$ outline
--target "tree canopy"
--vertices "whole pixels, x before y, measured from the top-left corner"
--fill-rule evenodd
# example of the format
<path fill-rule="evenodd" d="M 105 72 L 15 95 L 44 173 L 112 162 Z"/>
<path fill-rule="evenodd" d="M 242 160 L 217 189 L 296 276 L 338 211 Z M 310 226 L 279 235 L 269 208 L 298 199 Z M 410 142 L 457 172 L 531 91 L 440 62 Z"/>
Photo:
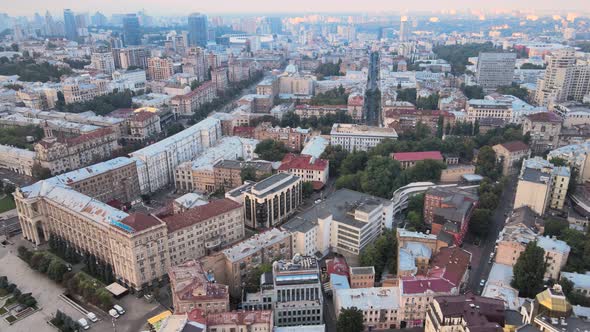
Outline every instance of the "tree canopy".
<path fill-rule="evenodd" d="M 276 141 L 271 139 L 267 139 L 258 143 L 254 151 L 258 156 L 261 159 L 269 161 L 278 161 L 282 160 L 284 156 L 288 151 L 287 147 L 285 145 L 282 141 Z"/>
<path fill-rule="evenodd" d="M 360 332 L 364 331 L 363 318 L 364 320 L 363 312 L 359 309 L 355 307 L 349 308 L 342 308 L 338 317 L 336 329 L 337 332 Z"/>
<path fill-rule="evenodd" d="M 534 298 L 537 294 L 543 290 L 543 283 L 546 266 L 544 259 L 544 250 L 538 246 L 536 242 L 530 242 L 526 247 L 519 257 L 513 269 L 514 274 L 512 282 L 513 287 L 519 290 L 519 296 L 530 298 Z"/>
<path fill-rule="evenodd" d="M 50 81 L 59 82 L 62 75 L 68 75 L 72 73 L 71 69 L 54 65 L 47 62 L 36 63 L 34 60 L 29 58 L 25 59 L 17 59 L 12 61 L 5 57 L 0 58 L 0 75 L 18 75 L 20 81 L 33 82 L 46 82 Z"/>

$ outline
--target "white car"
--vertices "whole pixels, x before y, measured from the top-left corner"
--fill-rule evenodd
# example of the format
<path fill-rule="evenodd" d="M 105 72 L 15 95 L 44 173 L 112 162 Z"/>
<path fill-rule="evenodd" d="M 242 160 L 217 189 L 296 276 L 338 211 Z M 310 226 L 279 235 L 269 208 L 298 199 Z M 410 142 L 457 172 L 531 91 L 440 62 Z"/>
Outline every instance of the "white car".
<path fill-rule="evenodd" d="M 88 312 L 86 316 L 87 316 L 88 319 L 92 322 L 97 322 L 98 320 L 97 316 L 93 313 L 92 312 Z"/>
<path fill-rule="evenodd" d="M 110 316 L 111 316 L 116 319 L 120 316 L 116 310 L 114 309 L 110 309 L 109 312 Z"/>
<path fill-rule="evenodd" d="M 481 288 L 482 287 L 485 285 L 486 280 L 485 279 L 481 279 L 480 284 Z"/>
<path fill-rule="evenodd" d="M 78 324 L 85 330 L 89 329 L 90 327 L 86 319 L 82 318 L 81 317 L 78 321 Z"/>
<path fill-rule="evenodd" d="M 115 304 L 113 307 L 118 313 L 119 315 L 123 315 L 125 312 L 125 310 L 119 305 Z"/>

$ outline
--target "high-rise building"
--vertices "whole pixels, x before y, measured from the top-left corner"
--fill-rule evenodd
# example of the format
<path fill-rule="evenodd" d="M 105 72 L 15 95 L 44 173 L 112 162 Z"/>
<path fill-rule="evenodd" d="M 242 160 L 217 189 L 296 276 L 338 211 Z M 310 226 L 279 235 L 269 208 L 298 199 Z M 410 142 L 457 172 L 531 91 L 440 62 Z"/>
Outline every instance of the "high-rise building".
<path fill-rule="evenodd" d="M 110 75 L 115 71 L 115 65 L 113 55 L 111 52 L 94 52 L 91 56 L 91 63 L 94 68 L 99 71 L 105 74 Z"/>
<path fill-rule="evenodd" d="M 539 106 L 547 106 L 551 109 L 555 103 L 572 99 L 573 100 L 582 101 L 584 97 L 590 93 L 590 63 L 586 60 L 580 60 L 576 59 L 576 51 L 572 48 L 568 48 L 555 52 L 551 56 L 544 77 L 538 80 L 535 98 L 535 100 Z"/>
<path fill-rule="evenodd" d="M 124 42 L 126 46 L 135 45 L 141 45 L 141 35 L 142 37 L 141 29 L 138 18 L 136 14 L 127 14 L 123 19 L 123 34 Z"/>
<path fill-rule="evenodd" d="M 280 17 L 267 17 L 266 20 L 271 34 L 281 34 L 282 32 L 282 21 Z"/>
<path fill-rule="evenodd" d="M 148 59 L 148 72 L 147 72 L 149 80 L 166 80 L 170 78 L 174 73 L 172 60 L 167 58 L 152 57 Z"/>
<path fill-rule="evenodd" d="M 108 20 L 106 16 L 100 12 L 97 12 L 91 17 L 91 21 L 92 25 L 97 26 L 103 26 L 107 24 Z"/>
<path fill-rule="evenodd" d="M 477 66 L 477 72 L 476 76 L 478 84 L 486 91 L 491 91 L 501 86 L 507 86 L 511 84 L 513 80 L 516 57 L 516 53 L 481 52 L 479 54 Z"/>
<path fill-rule="evenodd" d="M 65 34 L 67 39 L 75 41 L 76 40 L 78 36 L 75 16 L 72 10 L 68 9 L 64 9 L 64 16 Z"/>
<path fill-rule="evenodd" d="M 112 48 L 112 52 L 116 69 L 118 68 L 126 69 L 130 67 L 137 67 L 141 68 L 146 69 L 149 55 L 149 51 L 142 47 L 133 47 L 131 48 Z"/>
<path fill-rule="evenodd" d="M 189 41 L 189 46 L 196 46 L 205 47 L 207 43 L 207 16 L 203 14 L 198 13 L 194 13 L 189 15 L 188 19 Z"/>
<path fill-rule="evenodd" d="M 399 37 L 399 41 L 408 41 L 410 38 L 412 32 L 411 31 L 411 23 L 407 20 L 409 20 L 407 16 L 402 16 L 400 22 Z"/>

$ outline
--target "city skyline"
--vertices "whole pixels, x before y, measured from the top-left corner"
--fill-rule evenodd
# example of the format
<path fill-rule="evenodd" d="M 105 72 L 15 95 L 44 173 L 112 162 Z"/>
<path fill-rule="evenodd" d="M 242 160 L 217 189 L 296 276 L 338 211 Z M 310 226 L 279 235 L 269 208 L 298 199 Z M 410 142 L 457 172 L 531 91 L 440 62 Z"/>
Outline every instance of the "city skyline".
<path fill-rule="evenodd" d="M 224 0 L 220 2 L 195 4 L 185 0 L 171 0 L 164 3 L 153 1 L 147 2 L 135 0 L 126 1 L 122 3 L 111 0 L 102 1 L 90 0 L 83 3 L 66 0 L 59 0 L 53 1 L 51 7 L 47 7 L 47 3 L 36 0 L 27 0 L 12 4 L 10 8 L 6 8 L 2 10 L 10 15 L 31 15 L 35 12 L 44 12 L 48 10 L 55 15 L 63 9 L 68 8 L 74 11 L 92 13 L 98 11 L 110 14 L 115 13 L 135 12 L 144 10 L 151 14 L 174 15 L 184 15 L 188 12 L 205 12 L 209 14 L 268 13 L 293 14 L 308 13 L 342 13 L 359 12 L 366 13 L 377 12 L 381 13 L 388 12 L 428 11 L 444 12 L 459 11 L 476 11 L 499 12 L 509 10 L 519 10 L 527 12 L 538 13 L 557 10 L 561 13 L 571 11 L 589 11 L 583 0 L 567 0 L 560 2 L 557 9 L 554 1 L 546 0 L 534 1 L 530 0 L 515 2 L 507 0 L 475 4 L 467 0 L 454 0 L 436 1 L 430 0 L 411 4 L 406 3 L 388 2 L 381 0 L 369 0 L 356 3 L 343 3 L 333 0 L 318 2 L 310 0 L 302 0 L 295 3 L 283 3 L 267 0 L 259 0 L 248 2 L 244 2 L 233 0 Z"/>

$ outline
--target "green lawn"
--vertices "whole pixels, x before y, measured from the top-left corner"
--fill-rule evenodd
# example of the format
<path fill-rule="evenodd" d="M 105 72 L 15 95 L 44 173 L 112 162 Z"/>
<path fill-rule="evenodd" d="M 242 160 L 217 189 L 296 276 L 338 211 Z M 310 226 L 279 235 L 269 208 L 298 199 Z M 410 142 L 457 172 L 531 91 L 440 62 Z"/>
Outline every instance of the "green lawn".
<path fill-rule="evenodd" d="M 17 320 L 14 316 L 10 315 L 11 316 L 8 316 L 5 318 L 7 322 L 8 321 L 10 323 L 12 323 L 16 321 Z"/>
<path fill-rule="evenodd" d="M 4 198 L 0 199 L 0 213 L 2 213 L 13 209 L 16 207 L 14 201 L 10 197 L 6 196 Z"/>

